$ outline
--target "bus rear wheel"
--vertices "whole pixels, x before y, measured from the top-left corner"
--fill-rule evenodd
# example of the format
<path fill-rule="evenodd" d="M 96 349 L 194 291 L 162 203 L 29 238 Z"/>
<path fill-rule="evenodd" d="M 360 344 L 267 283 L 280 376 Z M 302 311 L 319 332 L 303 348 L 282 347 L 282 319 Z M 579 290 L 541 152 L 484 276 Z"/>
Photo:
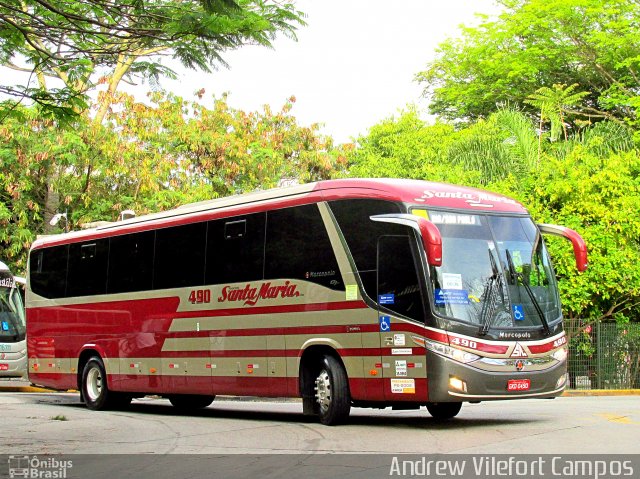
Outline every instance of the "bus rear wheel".
<path fill-rule="evenodd" d="M 327 425 L 336 425 L 344 422 L 348 416 L 350 411 L 350 398 L 347 375 L 343 367 L 337 359 L 329 355 L 325 355 L 322 359 L 320 368 L 315 380 L 315 384 L 314 388 L 317 407 L 318 416 L 321 423 Z"/>
<path fill-rule="evenodd" d="M 441 420 L 445 420 L 450 419 L 454 417 L 460 412 L 462 404 L 461 402 L 442 402 L 438 403 L 427 403 L 426 407 L 428 411 L 434 419 Z"/>
<path fill-rule="evenodd" d="M 86 406 L 92 410 L 100 410 L 120 408 L 126 407 L 131 401 L 131 396 L 121 393 L 117 393 L 109 390 L 107 384 L 107 377 L 103 362 L 100 357 L 94 356 L 88 360 L 83 369 L 81 388 L 82 396 Z"/>
<path fill-rule="evenodd" d="M 182 395 L 173 395 L 168 397 L 169 400 L 174 407 L 181 410 L 191 410 L 202 409 L 208 407 L 214 400 L 216 396 L 202 395 L 196 395 L 184 394 Z"/>

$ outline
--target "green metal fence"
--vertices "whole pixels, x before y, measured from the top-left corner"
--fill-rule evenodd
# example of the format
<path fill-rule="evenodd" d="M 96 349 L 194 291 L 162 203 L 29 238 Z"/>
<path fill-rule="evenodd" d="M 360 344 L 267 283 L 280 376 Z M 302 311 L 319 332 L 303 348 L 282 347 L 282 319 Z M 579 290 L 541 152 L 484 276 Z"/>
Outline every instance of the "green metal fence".
<path fill-rule="evenodd" d="M 570 337 L 569 346 L 568 371 L 569 375 L 569 389 L 640 389 L 640 324 L 632 323 L 621 325 L 614 323 L 598 323 Z"/>

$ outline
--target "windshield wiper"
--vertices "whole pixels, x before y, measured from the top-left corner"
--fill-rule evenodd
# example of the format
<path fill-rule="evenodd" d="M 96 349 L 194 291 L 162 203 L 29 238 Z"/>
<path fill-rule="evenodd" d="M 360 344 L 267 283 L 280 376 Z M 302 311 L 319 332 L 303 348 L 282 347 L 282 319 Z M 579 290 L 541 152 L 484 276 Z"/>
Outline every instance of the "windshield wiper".
<path fill-rule="evenodd" d="M 478 334 L 482 336 L 486 335 L 488 332 L 493 318 L 495 314 L 497 294 L 495 286 L 496 284 L 502 301 L 504 304 L 504 295 L 500 272 L 497 266 L 490 248 L 488 251 L 492 270 L 492 274 L 488 279 L 483 294 L 484 299 L 480 315 L 480 328 Z"/>
<path fill-rule="evenodd" d="M 549 336 L 550 332 L 550 328 L 545 315 L 540 306 L 538 301 L 535 296 L 528 283 L 524 281 L 522 273 L 519 273 L 516 269 L 510 251 L 506 248 L 507 263 L 510 277 L 515 285 L 517 286 L 519 280 L 524 287 L 541 321 L 545 335 Z"/>

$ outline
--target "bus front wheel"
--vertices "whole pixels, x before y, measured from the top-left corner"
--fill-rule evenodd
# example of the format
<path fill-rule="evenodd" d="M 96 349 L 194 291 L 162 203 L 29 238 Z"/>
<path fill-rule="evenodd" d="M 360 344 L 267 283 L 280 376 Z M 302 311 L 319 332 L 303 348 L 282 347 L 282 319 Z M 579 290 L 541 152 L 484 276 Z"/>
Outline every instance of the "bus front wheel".
<path fill-rule="evenodd" d="M 103 362 L 97 355 L 89 359 L 84 367 L 82 377 L 82 397 L 87 407 L 92 410 L 100 410 L 125 407 L 131 402 L 131 396 L 125 394 L 113 392 L 108 389 L 107 382 L 107 377 Z"/>
<path fill-rule="evenodd" d="M 438 403 L 427 403 L 426 407 L 428 411 L 434 419 L 441 420 L 445 420 L 450 419 L 454 417 L 460 412 L 462 404 L 461 402 L 442 402 Z"/>
<path fill-rule="evenodd" d="M 350 398 L 347 375 L 343 367 L 335 357 L 326 354 L 322 359 L 320 368 L 315 380 L 314 390 L 317 410 L 320 422 L 326 425 L 334 425 L 342 423 L 348 417 L 350 410 Z"/>

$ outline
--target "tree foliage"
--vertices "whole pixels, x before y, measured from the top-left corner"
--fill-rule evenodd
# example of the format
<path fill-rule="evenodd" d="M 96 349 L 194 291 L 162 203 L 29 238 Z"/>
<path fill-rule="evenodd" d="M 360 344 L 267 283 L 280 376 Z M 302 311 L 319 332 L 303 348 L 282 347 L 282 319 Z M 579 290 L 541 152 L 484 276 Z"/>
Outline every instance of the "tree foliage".
<path fill-rule="evenodd" d="M 31 71 L 37 82 L 25 86 L 3 85 L 0 91 L 13 95 L 27 97 L 46 107 L 46 111 L 68 117 L 70 113 L 87 108 L 85 94 L 101 83 L 107 84 L 94 120 L 99 123 L 106 113 L 120 82 L 146 80 L 157 83 L 160 78 L 173 76 L 174 72 L 162 62 L 162 58 L 173 58 L 186 67 L 208 71 L 220 64 L 224 65 L 224 52 L 249 44 L 269 46 L 277 33 L 293 35 L 297 26 L 302 25 L 302 14 L 290 3 L 265 0 L 191 0 L 187 1 L 153 0 L 59 0 L 55 2 L 44 0 L 8 0 L 0 4 L 0 63 L 19 70 Z M 52 87 L 47 83 L 50 78 L 60 80 Z"/>
<path fill-rule="evenodd" d="M 327 178 L 344 165 L 344 155 L 333 147 L 331 138 L 319 134 L 319 125 L 301 126 L 291 114 L 295 99 L 290 98 L 278 112 L 265 107 L 261 111 L 247 112 L 231 108 L 224 97 L 215 100 L 212 108 L 168 94 L 153 93 L 150 104 L 137 103 L 130 95 L 120 94 L 102 125 L 93 124 L 87 117 L 78 117 L 72 126 L 62 127 L 53 120 L 41 118 L 38 108 L 24 108 L 20 114 L 29 121 L 8 119 L 0 128 L 0 255 L 16 271 L 24 271 L 27 251 L 36 234 L 45 233 L 45 218 L 49 199 L 54 195 L 58 200 L 58 212 L 67 212 L 68 225 L 60 224 L 57 231 L 66 226 L 73 230 L 98 220 L 114 221 L 123 209 L 134 209 L 138 214 L 160 211 L 186 203 L 276 186 L 283 177 L 302 182 Z"/>
<path fill-rule="evenodd" d="M 424 93 L 431 99 L 431 111 L 451 120 L 473 120 L 488 116 L 501 104 L 507 102 L 520 108 L 528 108 L 524 100 L 542 87 L 553 89 L 553 85 L 576 85 L 576 91 L 589 92 L 582 100 L 581 104 L 567 110 L 569 114 L 593 121 L 604 119 L 635 124 L 640 103 L 639 77 L 640 69 L 640 24 L 636 21 L 640 16 L 640 3 L 620 0 L 499 0 L 504 9 L 502 14 L 496 19 L 485 17 L 479 26 L 463 29 L 461 38 L 452 38 L 440 45 L 436 58 L 416 78 L 425 85 Z M 532 114 L 538 113 L 529 107 Z"/>

